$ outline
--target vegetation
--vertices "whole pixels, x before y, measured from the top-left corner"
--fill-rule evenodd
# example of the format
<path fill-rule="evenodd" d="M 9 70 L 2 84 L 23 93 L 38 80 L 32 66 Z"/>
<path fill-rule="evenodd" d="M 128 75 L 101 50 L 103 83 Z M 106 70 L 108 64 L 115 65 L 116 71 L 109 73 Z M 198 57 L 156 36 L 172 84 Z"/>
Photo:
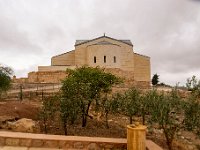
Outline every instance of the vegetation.
<path fill-rule="evenodd" d="M 82 127 L 85 127 L 87 123 L 87 119 L 90 108 L 92 103 L 94 103 L 98 106 L 100 102 L 100 100 L 99 102 L 101 96 L 107 94 L 111 91 L 111 87 L 115 84 L 119 83 L 120 79 L 110 73 L 105 73 L 103 69 L 97 68 L 93 68 L 84 66 L 80 68 L 78 68 L 75 70 L 67 70 L 68 73 L 68 77 L 63 81 L 62 91 L 61 106 L 61 114 L 63 122 L 67 123 L 68 118 L 69 120 L 69 115 L 72 115 L 72 122 L 76 119 L 79 114 L 81 115 L 82 119 Z M 103 105 L 107 105 L 108 102 L 107 102 Z M 107 99 L 106 99 L 102 101 L 107 101 Z M 71 109 L 73 109 L 69 112 L 67 112 Z M 72 112 L 73 114 L 70 113 Z"/>
<path fill-rule="evenodd" d="M 136 117 L 142 119 L 142 123 L 146 124 L 147 122 L 153 126 L 156 124 L 164 133 L 169 150 L 173 150 L 173 142 L 178 131 L 183 128 L 200 134 L 200 105 L 198 92 L 192 92 L 188 98 L 184 99 L 180 97 L 177 88 L 175 88 L 171 91 L 166 93 L 159 92 L 155 90 L 150 90 L 147 92 L 143 93 L 135 87 L 128 90 L 123 94 L 118 93 L 114 94 L 110 93 L 112 85 L 119 83 L 120 79 L 113 75 L 105 72 L 98 68 L 82 67 L 75 70 L 68 70 L 69 76 L 63 81 L 63 85 L 59 94 L 56 96 L 44 98 L 43 105 L 41 112 L 41 118 L 43 122 L 45 132 L 47 133 L 48 128 L 48 124 L 51 124 L 56 113 L 59 114 L 61 123 L 66 136 L 68 126 L 73 125 L 78 119 L 82 119 L 82 127 L 87 126 L 87 118 L 91 109 L 103 113 L 106 127 L 109 128 L 108 117 L 109 119 L 109 114 L 114 114 L 118 113 L 127 116 L 130 120 L 130 124 L 134 123 L 132 118 Z M 193 78 L 191 84 L 194 89 L 195 82 L 193 82 L 195 78 Z M 194 91 L 199 91 L 196 87 Z"/>
<path fill-rule="evenodd" d="M 168 94 L 162 94 L 164 93 L 157 95 L 156 91 L 155 94 L 154 92 L 156 99 L 152 99 L 151 103 L 152 103 L 150 112 L 151 110 L 151 122 L 158 123 L 161 129 L 163 129 L 164 134 L 166 138 L 166 140 L 169 150 L 172 150 L 172 144 L 175 137 L 175 135 L 180 128 L 181 128 L 183 120 L 179 120 L 181 119 L 180 115 L 182 114 L 182 111 L 180 103 L 181 102 L 177 90 L 173 90 Z"/>
<path fill-rule="evenodd" d="M 190 131 L 194 131 L 195 132 L 200 136 L 200 108 L 199 94 L 194 93 L 193 92 L 185 103 L 184 107 L 185 115 L 185 121 L 184 121 L 186 129 Z"/>
<path fill-rule="evenodd" d="M 0 65 L 0 99 L 2 94 L 2 93 L 7 91 L 10 87 L 11 83 L 11 77 L 9 76 L 11 76 L 13 72 L 11 68 L 7 67 L 4 67 Z"/>
<path fill-rule="evenodd" d="M 133 116 L 137 116 L 140 111 L 139 109 L 140 107 L 140 94 L 139 90 L 135 89 L 137 88 L 133 88 L 131 89 L 125 93 L 124 98 L 122 100 L 121 111 L 124 115 L 128 116 L 130 120 L 130 124 L 134 123 L 133 122 Z"/>
<path fill-rule="evenodd" d="M 152 78 L 152 85 L 157 85 L 159 82 L 159 75 L 158 74 L 154 74 Z"/>
<path fill-rule="evenodd" d="M 57 96 L 48 96 L 50 97 L 45 97 L 42 102 L 42 107 L 39 114 L 39 117 L 42 122 L 42 125 L 45 133 L 48 133 L 48 127 L 51 123 L 52 125 L 53 119 L 54 117 L 58 107 L 58 101 L 59 97 Z"/>
<path fill-rule="evenodd" d="M 187 81 L 186 86 L 189 91 L 196 92 L 200 91 L 200 80 L 197 79 L 196 76 L 192 76 L 192 78 L 188 78 Z"/>

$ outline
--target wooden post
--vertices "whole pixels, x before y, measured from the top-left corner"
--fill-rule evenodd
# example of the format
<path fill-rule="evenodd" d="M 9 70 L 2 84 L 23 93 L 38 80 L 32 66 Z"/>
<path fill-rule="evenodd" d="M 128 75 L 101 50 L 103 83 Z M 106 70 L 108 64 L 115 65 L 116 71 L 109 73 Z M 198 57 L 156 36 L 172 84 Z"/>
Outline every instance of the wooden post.
<path fill-rule="evenodd" d="M 138 123 L 130 125 L 127 126 L 127 149 L 130 150 L 146 150 L 146 126 L 142 125 L 141 125 Z"/>

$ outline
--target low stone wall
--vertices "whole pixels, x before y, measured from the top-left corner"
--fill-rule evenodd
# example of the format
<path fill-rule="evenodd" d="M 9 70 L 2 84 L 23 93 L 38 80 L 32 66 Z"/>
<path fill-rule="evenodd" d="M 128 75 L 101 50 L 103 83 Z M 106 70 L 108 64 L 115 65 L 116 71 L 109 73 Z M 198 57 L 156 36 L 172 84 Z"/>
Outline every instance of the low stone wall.
<path fill-rule="evenodd" d="M 32 72 L 28 73 L 28 82 L 31 83 L 60 83 L 61 81 L 62 80 L 67 76 L 66 71 L 43 71 L 45 72 L 41 71 L 42 72 L 38 71 L 40 72 Z"/>
<path fill-rule="evenodd" d="M 86 150 L 105 149 L 110 150 L 119 149 L 121 150 L 126 149 L 127 145 L 127 140 L 125 139 L 103 138 L 93 137 L 67 136 L 49 135 L 40 134 L 37 134 L 10 132 L 0 132 L 0 146 L 13 146 L 32 147 L 36 147 L 53 148 L 72 149 L 82 149 Z"/>
<path fill-rule="evenodd" d="M 19 83 L 20 84 L 24 83 L 28 83 L 28 78 L 19 78 L 13 77 L 12 81 L 15 83 Z"/>
<path fill-rule="evenodd" d="M 119 138 L 108 138 L 92 137 L 72 136 L 51 135 L 39 134 L 24 133 L 16 132 L 12 132 L 0 131 L 0 146 L 6 146 L 23 147 L 27 147 L 50 148 L 64 149 L 79 150 L 95 150 L 99 149 L 114 150 L 126 150 L 127 148 L 127 139 Z M 163 150 L 163 149 L 150 140 L 146 140 L 146 146 L 147 150 Z"/>

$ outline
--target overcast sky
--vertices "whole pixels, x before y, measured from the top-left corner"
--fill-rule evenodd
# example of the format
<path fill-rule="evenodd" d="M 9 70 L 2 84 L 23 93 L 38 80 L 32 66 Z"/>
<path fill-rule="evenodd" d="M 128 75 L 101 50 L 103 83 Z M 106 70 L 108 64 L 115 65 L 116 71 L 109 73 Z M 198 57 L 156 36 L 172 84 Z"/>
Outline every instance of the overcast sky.
<path fill-rule="evenodd" d="M 151 58 L 151 75 L 156 73 L 160 75 L 160 81 L 169 84 L 174 85 L 179 82 L 184 85 L 188 77 L 195 75 L 200 79 L 200 0 L 0 0 L 0 64 L 7 65 L 13 68 L 17 77 L 26 77 L 28 72 L 37 70 L 37 65 L 50 65 L 50 58 L 55 55 L 69 51 L 74 49 L 74 44 L 76 39 L 90 39 L 102 36 L 104 32 L 110 37 L 118 39 L 130 39 L 134 46 L 134 52 L 150 56 Z"/>

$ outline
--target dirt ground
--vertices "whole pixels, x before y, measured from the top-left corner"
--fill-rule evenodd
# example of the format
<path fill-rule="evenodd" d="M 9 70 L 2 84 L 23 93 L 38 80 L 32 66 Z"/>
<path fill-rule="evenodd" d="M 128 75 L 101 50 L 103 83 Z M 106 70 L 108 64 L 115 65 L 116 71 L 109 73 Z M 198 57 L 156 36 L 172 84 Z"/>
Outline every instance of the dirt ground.
<path fill-rule="evenodd" d="M 68 127 L 68 135 L 88 136 L 103 137 L 122 138 L 126 138 L 126 126 L 129 122 L 128 118 L 125 117 L 121 115 L 117 115 L 113 116 L 111 115 L 109 118 L 109 128 L 106 127 L 105 122 L 102 117 L 102 120 L 98 121 L 95 119 L 88 118 L 88 122 L 87 127 L 83 128 L 81 126 L 81 119 L 80 122 L 76 122 L 72 127 L 72 125 Z M 35 100 L 32 101 L 26 100 L 22 102 L 18 101 L 0 101 L 0 117 L 3 116 L 10 116 L 16 118 L 16 120 L 21 118 L 25 118 L 32 119 L 36 121 L 38 121 L 39 117 L 38 119 L 39 114 L 38 114 L 41 104 L 39 101 Z M 156 135 L 147 133 L 147 138 L 152 140 L 159 145 L 165 149 L 167 149 L 164 136 L 161 134 Z M 58 120 L 57 121 L 51 122 L 51 124 L 48 129 L 48 134 L 64 134 L 61 123 L 60 125 Z M 185 145 L 180 142 L 180 140 L 175 142 L 176 148 L 173 150 L 186 150 Z M 184 131 L 185 137 L 189 136 L 192 141 L 192 143 L 197 138 L 193 139 L 194 135 Z M 45 133 L 42 130 L 41 133 Z"/>
<path fill-rule="evenodd" d="M 38 118 L 38 114 L 39 106 L 37 102 L 23 101 L 24 102 L 16 101 L 0 101 L 0 116 L 9 116 L 13 117 L 17 119 L 23 118 L 27 118 L 35 120 L 39 119 Z"/>

